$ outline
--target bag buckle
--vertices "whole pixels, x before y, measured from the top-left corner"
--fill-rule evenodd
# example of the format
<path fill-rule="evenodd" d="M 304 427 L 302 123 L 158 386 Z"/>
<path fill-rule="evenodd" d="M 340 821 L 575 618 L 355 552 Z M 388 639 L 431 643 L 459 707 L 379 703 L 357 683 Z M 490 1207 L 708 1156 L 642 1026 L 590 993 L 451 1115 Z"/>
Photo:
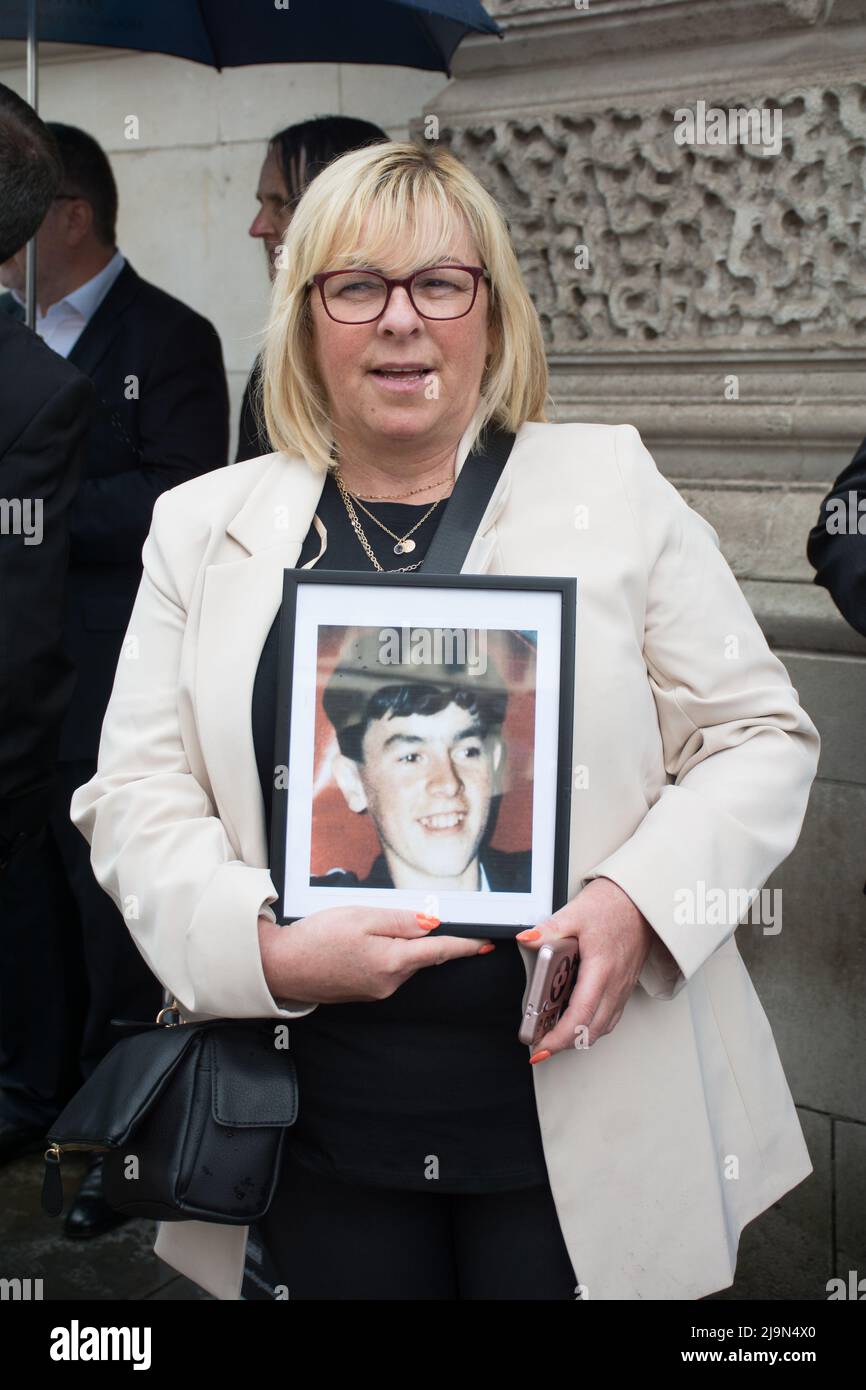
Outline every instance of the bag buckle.
<path fill-rule="evenodd" d="M 180 1008 L 176 1000 L 173 1000 L 171 1005 L 165 1006 L 160 1010 L 155 1020 L 157 1024 L 161 1024 L 165 1022 L 167 1026 L 177 1026 L 186 1022 L 181 1013 Z M 167 1022 L 165 1016 L 174 1015 L 173 1021 Z"/>

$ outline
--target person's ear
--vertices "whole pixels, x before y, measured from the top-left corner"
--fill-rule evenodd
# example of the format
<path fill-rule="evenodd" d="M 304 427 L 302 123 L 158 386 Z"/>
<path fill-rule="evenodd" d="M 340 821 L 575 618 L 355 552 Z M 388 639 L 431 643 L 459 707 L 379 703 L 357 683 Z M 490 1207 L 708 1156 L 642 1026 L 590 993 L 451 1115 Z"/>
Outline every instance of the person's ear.
<path fill-rule="evenodd" d="M 332 764 L 333 775 L 350 809 L 354 812 L 359 814 L 367 810 L 368 803 L 356 762 L 339 752 L 335 757 Z"/>
<path fill-rule="evenodd" d="M 73 198 L 66 203 L 65 232 L 65 242 L 71 248 L 77 248 L 90 234 L 93 227 L 94 218 L 92 206 L 85 198 Z"/>

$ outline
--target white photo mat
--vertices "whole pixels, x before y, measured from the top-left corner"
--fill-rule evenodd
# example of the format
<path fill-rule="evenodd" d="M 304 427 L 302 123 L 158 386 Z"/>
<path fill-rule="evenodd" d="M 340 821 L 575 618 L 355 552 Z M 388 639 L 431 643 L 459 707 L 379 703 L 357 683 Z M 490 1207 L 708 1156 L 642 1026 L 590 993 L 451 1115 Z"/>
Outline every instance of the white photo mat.
<path fill-rule="evenodd" d="M 298 584 L 295 616 L 286 822 L 284 907 L 287 916 L 300 917 L 325 908 L 355 904 L 427 911 L 430 889 L 365 888 L 361 890 L 310 885 L 319 627 L 442 628 L 493 629 L 537 632 L 532 801 L 532 874 L 530 891 L 485 893 L 455 890 L 435 893 L 442 923 L 534 925 L 552 912 L 559 738 L 562 596 L 554 591 L 437 587 L 432 576 L 429 588 L 340 584 Z M 277 743 L 285 745 L 285 729 Z"/>

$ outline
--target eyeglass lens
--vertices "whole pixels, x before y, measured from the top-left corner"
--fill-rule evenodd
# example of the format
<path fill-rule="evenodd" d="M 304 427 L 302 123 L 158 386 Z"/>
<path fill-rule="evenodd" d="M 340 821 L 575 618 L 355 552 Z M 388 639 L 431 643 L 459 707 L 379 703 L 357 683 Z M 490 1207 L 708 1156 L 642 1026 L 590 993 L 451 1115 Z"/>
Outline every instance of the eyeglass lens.
<path fill-rule="evenodd" d="M 432 270 L 420 272 L 412 279 L 411 296 L 419 313 L 431 318 L 446 319 L 465 314 L 472 302 L 474 287 L 474 276 L 464 270 L 438 267 Z M 324 285 L 326 303 L 330 314 L 341 321 L 349 323 L 371 319 L 381 312 L 385 304 L 387 288 L 382 279 L 355 270 L 330 277 Z"/>

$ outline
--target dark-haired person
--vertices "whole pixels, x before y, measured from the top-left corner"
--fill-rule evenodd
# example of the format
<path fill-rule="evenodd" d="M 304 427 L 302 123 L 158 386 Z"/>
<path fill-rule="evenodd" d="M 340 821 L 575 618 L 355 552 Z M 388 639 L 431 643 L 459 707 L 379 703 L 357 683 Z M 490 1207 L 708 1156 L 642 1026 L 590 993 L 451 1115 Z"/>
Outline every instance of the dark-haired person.
<path fill-rule="evenodd" d="M 315 118 L 284 128 L 270 139 L 260 173 L 256 193 L 259 209 L 249 228 L 249 236 L 262 241 L 266 254 L 269 277 L 273 281 L 279 247 L 296 205 L 316 174 L 336 157 L 363 145 L 388 140 L 387 133 L 372 123 L 356 118 L 334 115 Z M 242 399 L 236 462 L 257 457 L 272 451 L 257 396 L 260 392 L 258 357 L 249 377 Z"/>
<path fill-rule="evenodd" d="M 77 682 L 60 733 L 56 804 L 44 842 L 10 866 L 8 888 L 16 906 L 4 933 L 0 966 L 0 1084 L 15 1088 L 23 1120 L 44 1130 L 117 1039 L 111 1017 L 153 1018 L 163 1002 L 161 988 L 137 950 L 131 949 L 123 918 L 95 880 L 80 836 L 68 823 L 71 793 L 95 768 L 102 721 L 141 574 L 141 551 L 155 501 L 164 491 L 227 463 L 228 400 L 220 343 L 211 322 L 137 275 L 116 244 L 117 190 L 108 158 L 93 137 L 70 125 L 50 124 L 59 153 L 63 177 L 37 234 L 37 332 L 60 359 L 65 357 L 93 380 L 98 406 L 88 435 L 80 485 L 72 506 L 64 645 L 77 670 Z M 66 1219 L 68 1235 L 96 1235 L 121 1220 L 101 1198 L 101 1165 L 97 1156 Z M 0 281 L 10 289 L 2 308 L 23 314 L 24 251 L 0 266 Z M 29 984 L 36 975 L 41 987 L 35 1002 Z"/>
<path fill-rule="evenodd" d="M 483 672 L 455 662 L 427 663 L 423 666 L 382 662 L 377 634 L 354 635 L 347 640 L 323 695 L 323 705 L 337 736 L 339 751 L 333 762 L 333 775 L 351 812 L 371 816 L 382 849 L 366 878 L 339 868 L 310 879 L 311 886 L 415 889 L 432 891 L 528 892 L 531 886 L 531 852 L 499 852 L 484 842 L 492 832 L 491 815 L 505 753 L 501 730 L 509 698 L 498 673 L 490 663 Z"/>
<path fill-rule="evenodd" d="M 83 441 L 93 410 L 93 389 L 87 378 L 48 349 L 31 330 L 5 316 L 0 316 L 0 496 L 4 510 L 0 522 L 0 878 L 15 855 L 44 827 L 50 813 L 55 760 L 61 720 L 71 697 L 75 672 L 60 643 L 68 556 L 68 519 L 80 473 Z M 59 187 L 62 171 L 54 138 L 32 108 L 9 88 L 0 83 L 0 264 L 19 253 L 36 231 Z M 28 1138 L 14 1117 L 14 1097 L 10 1094 L 0 1099 L 0 1161 L 17 1153 Z M 0 921 L 4 917 L 3 891 L 0 887 Z"/>

